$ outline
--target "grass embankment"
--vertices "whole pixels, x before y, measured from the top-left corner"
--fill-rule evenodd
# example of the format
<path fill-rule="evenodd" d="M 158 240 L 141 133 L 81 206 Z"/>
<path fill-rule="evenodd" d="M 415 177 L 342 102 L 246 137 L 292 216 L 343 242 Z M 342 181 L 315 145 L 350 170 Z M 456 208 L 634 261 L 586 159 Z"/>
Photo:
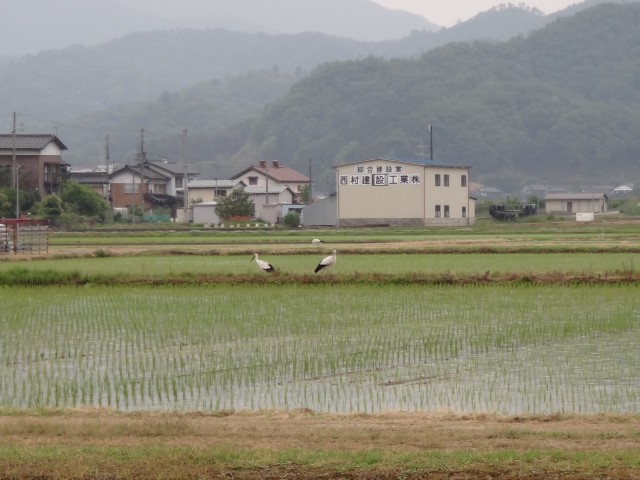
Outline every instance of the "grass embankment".
<path fill-rule="evenodd" d="M 187 273 L 156 276 L 129 274 L 88 274 L 77 271 L 33 270 L 22 268 L 14 268 L 0 273 L 0 285 L 6 286 L 101 285 L 208 285 L 222 284 L 245 285 L 386 285 L 495 285 L 521 284 L 542 285 L 579 285 L 583 284 L 596 285 L 634 284 L 640 282 L 640 273 L 633 272 L 587 273 L 564 273 L 558 272 L 542 274 L 522 273 L 494 273 L 457 275 L 450 273 L 432 274 L 410 273 L 402 274 L 364 273 L 318 275 L 310 274 L 282 274 L 260 275 L 250 274 L 196 275 Z"/>
<path fill-rule="evenodd" d="M 0 420 L 0 479 L 54 479 L 224 478 L 247 479 L 289 478 L 360 479 L 400 478 L 461 479 L 495 478 L 514 479 L 636 479 L 640 474 L 640 419 L 637 415 L 619 416 L 584 416 L 504 417 L 488 415 L 457 416 L 444 414 L 320 415 L 306 410 L 291 413 L 261 412 L 252 414 L 228 412 L 213 414 L 124 414 L 97 411 L 70 411 L 4 412 Z"/>
<path fill-rule="evenodd" d="M 386 250 L 339 249 L 337 266 L 316 275 L 312 272 L 320 260 L 329 253 L 331 247 L 317 248 L 306 246 L 285 250 L 259 248 L 261 258 L 271 262 L 276 268 L 276 274 L 267 275 L 260 271 L 249 260 L 257 247 L 240 253 L 224 251 L 155 253 L 145 254 L 115 254 L 101 250 L 85 256 L 11 257 L 0 263 L 0 285 L 19 285 L 150 284 L 154 285 L 213 284 L 227 283 L 238 284 L 358 284 L 387 285 L 410 284 L 437 285 L 446 284 L 457 285 L 484 285 L 514 283 L 556 284 L 561 283 L 634 283 L 640 278 L 640 271 L 634 266 L 640 263 L 640 253 L 618 251 L 614 249 L 573 252 L 533 253 L 521 249 L 512 253 L 499 250 L 486 254 L 477 249 L 465 252 L 423 252 L 418 249 Z"/>

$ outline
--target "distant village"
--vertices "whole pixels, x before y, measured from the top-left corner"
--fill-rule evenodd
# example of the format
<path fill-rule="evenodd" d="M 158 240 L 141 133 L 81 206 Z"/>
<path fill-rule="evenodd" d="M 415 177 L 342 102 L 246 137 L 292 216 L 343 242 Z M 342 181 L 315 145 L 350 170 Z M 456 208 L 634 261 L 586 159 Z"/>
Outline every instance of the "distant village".
<path fill-rule="evenodd" d="M 424 159 L 412 161 L 387 158 L 358 159 L 352 162 L 333 166 L 336 173 L 336 191 L 314 196 L 312 178 L 276 160 L 261 160 L 226 179 L 204 178 L 184 164 L 148 159 L 142 154 L 131 164 L 111 165 L 88 169 L 68 165 L 62 158 L 67 146 L 54 134 L 2 134 L 0 138 L 0 165 L 19 170 L 19 175 L 15 176 L 20 188 L 34 188 L 44 197 L 60 191 L 63 181 L 70 180 L 90 187 L 106 200 L 114 211 L 125 213 L 134 206 L 146 213 L 169 212 L 172 221 L 218 226 L 224 223 L 214 210 L 217 203 L 238 188 L 248 194 L 255 207 L 255 218 L 267 224 L 279 224 L 289 212 L 299 213 L 304 226 L 472 226 L 476 219 L 476 202 L 506 203 L 531 199 L 544 202 L 546 214 L 607 214 L 609 197 L 631 195 L 634 190 L 633 184 L 592 186 L 578 191 L 549 183 L 527 185 L 514 197 L 494 187 L 474 183 L 470 177 L 471 166 L 444 164 Z"/>

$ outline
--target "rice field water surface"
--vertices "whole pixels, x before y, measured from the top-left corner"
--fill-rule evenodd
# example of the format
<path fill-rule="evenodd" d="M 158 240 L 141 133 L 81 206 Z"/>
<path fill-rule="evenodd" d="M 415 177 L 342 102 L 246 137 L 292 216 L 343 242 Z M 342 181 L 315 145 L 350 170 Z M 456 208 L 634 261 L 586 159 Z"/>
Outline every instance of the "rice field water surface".
<path fill-rule="evenodd" d="M 168 286 L 0 287 L 3 302 L 0 320 L 0 406 L 7 408 L 70 407 L 107 407 L 124 411 L 204 411 L 308 408 L 318 412 L 451 411 L 455 412 L 548 413 L 640 412 L 640 293 L 636 285 L 596 286 L 430 286 L 332 285 L 286 286 L 217 285 L 188 287 Z"/>

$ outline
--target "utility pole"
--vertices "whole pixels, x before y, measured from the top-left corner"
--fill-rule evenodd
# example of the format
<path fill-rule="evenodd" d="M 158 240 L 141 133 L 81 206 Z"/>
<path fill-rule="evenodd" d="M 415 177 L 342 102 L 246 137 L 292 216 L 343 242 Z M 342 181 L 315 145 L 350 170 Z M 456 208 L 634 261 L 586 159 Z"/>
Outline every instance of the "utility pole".
<path fill-rule="evenodd" d="M 308 194 L 307 204 L 311 204 L 312 202 L 312 159 L 309 159 L 309 183 L 308 190 L 307 194 Z"/>
<path fill-rule="evenodd" d="M 110 138 L 108 134 L 106 137 L 106 162 L 107 184 L 107 193 L 106 191 L 108 201 L 110 206 L 111 206 L 112 202 L 110 190 L 110 155 L 109 142 Z"/>
<path fill-rule="evenodd" d="M 140 175 L 141 179 L 140 184 L 141 209 L 142 216 L 144 219 L 144 197 L 145 193 L 144 188 L 145 184 L 144 177 L 144 169 L 146 161 L 146 153 L 144 150 L 144 128 L 141 128 L 141 132 L 140 151 L 139 155 L 140 167 Z"/>
<path fill-rule="evenodd" d="M 16 175 L 16 219 L 20 219 L 20 203 L 19 198 L 20 200 L 19 193 L 19 169 L 22 165 L 16 165 L 16 171 L 15 169 Z"/>
<path fill-rule="evenodd" d="M 269 205 L 269 184 L 268 165 L 268 161 L 266 161 L 265 163 L 265 167 L 266 187 L 266 195 L 265 204 L 268 205 Z"/>
<path fill-rule="evenodd" d="M 12 135 L 12 185 L 15 190 L 16 194 L 16 220 L 20 218 L 20 207 L 19 184 L 19 171 L 20 165 L 17 164 L 16 155 L 16 112 L 13 112 Z M 15 247 L 15 241 L 14 244 Z"/>
<path fill-rule="evenodd" d="M 188 130 L 184 128 L 182 138 L 182 159 L 184 167 L 183 188 L 183 205 L 187 219 L 187 223 L 189 220 L 189 203 L 188 180 L 188 166 L 186 153 L 187 143 L 187 138 Z M 214 195 L 215 198 L 215 192 Z"/>
<path fill-rule="evenodd" d="M 13 189 L 16 189 L 17 174 L 16 159 L 16 112 L 13 112 L 12 140 L 12 186 Z"/>

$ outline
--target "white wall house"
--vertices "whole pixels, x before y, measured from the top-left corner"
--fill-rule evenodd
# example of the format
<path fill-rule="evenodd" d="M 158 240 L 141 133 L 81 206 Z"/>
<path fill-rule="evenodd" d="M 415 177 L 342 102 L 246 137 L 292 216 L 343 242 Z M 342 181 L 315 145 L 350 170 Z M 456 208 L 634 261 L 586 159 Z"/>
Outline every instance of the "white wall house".
<path fill-rule="evenodd" d="M 211 202 L 215 202 L 217 199 L 224 198 L 230 195 L 233 190 L 244 187 L 245 185 L 242 180 L 196 179 L 189 182 L 188 187 L 190 203 Z"/>
<path fill-rule="evenodd" d="M 379 225 L 402 226 L 466 226 L 475 224 L 475 200 L 469 196 L 469 175 L 470 167 L 435 163 L 428 161 L 407 161 L 379 158 L 333 166 L 336 171 L 337 199 L 337 226 L 374 226 Z"/>

